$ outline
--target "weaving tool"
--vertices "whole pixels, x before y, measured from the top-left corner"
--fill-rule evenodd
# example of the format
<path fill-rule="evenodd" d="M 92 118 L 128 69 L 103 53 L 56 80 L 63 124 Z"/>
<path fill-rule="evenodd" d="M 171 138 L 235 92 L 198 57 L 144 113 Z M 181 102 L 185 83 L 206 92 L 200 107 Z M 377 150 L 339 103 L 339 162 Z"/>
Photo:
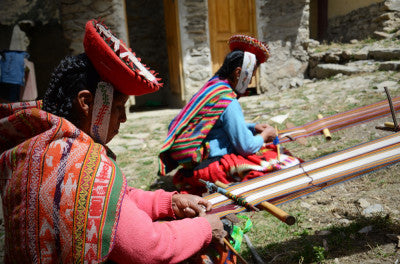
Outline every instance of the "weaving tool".
<path fill-rule="evenodd" d="M 384 127 L 378 126 L 374 127 L 377 129 L 392 131 L 396 132 L 400 130 L 397 120 L 391 97 L 387 87 L 384 87 L 386 95 L 387 95 L 389 105 L 392 117 L 393 123 L 391 122 L 386 122 L 384 123 Z"/>
<path fill-rule="evenodd" d="M 293 225 L 295 222 L 296 221 L 295 218 L 276 206 L 266 201 L 260 203 L 260 206 L 265 210 L 283 222 L 289 225 Z M 225 189 L 229 187 L 229 186 L 219 181 L 216 181 L 215 184 L 216 185 Z"/>
<path fill-rule="evenodd" d="M 217 192 L 227 197 L 233 201 L 237 204 L 242 206 L 250 210 L 255 211 L 259 211 L 259 209 L 254 206 L 255 205 L 250 204 L 243 198 L 233 194 L 227 191 L 226 189 L 222 188 L 211 182 L 203 180 L 204 179 L 199 179 L 200 182 L 206 185 L 207 189 L 212 192 Z"/>

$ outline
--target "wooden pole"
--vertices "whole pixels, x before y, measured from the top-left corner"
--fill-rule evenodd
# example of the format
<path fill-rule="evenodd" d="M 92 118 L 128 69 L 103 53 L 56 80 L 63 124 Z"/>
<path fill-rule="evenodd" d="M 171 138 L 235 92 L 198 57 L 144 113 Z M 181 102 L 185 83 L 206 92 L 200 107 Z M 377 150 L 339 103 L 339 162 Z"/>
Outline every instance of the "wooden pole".
<path fill-rule="evenodd" d="M 326 139 L 327 140 L 331 140 L 331 136 L 330 132 L 328 128 L 326 128 L 322 130 L 323 133 Z M 320 114 L 317 115 L 318 119 L 322 119 L 324 117 Z"/>
<path fill-rule="evenodd" d="M 247 264 L 247 261 L 237 252 L 226 238 L 223 239 L 225 244 L 226 245 L 235 253 L 233 254 L 236 254 L 242 263 Z"/>
<path fill-rule="evenodd" d="M 280 155 L 280 145 L 279 143 L 276 145 L 277 149 L 277 158 L 278 162 L 281 162 Z M 275 128 L 277 135 L 278 138 L 279 136 L 279 132 L 277 128 L 277 124 L 275 127 Z"/>
<path fill-rule="evenodd" d="M 295 222 L 296 221 L 295 218 L 276 206 L 271 203 L 265 201 L 261 203 L 260 204 L 260 205 L 263 209 L 267 211 L 274 216 L 283 222 L 289 225 L 293 225 Z M 215 184 L 216 185 L 222 188 L 228 188 L 229 186 L 219 181 L 216 181 Z"/>

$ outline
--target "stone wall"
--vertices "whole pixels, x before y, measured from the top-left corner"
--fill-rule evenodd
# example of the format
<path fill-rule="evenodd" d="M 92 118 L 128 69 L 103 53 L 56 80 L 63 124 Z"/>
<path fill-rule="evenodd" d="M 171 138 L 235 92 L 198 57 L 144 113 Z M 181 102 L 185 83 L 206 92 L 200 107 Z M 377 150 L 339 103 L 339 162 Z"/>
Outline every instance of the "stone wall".
<path fill-rule="evenodd" d="M 391 32 L 392 33 L 400 27 L 400 0 L 387 0 L 379 3 L 355 10 L 343 16 L 340 16 L 329 19 L 327 31 L 326 40 L 340 42 L 348 42 L 353 39 L 359 40 L 369 38 L 369 37 L 378 39 L 387 38 Z"/>
<path fill-rule="evenodd" d="M 83 40 L 85 29 L 85 25 L 88 20 L 95 18 L 101 18 L 116 36 L 126 42 L 128 40 L 128 36 L 126 24 L 125 5 L 124 0 L 86 0 L 82 1 L 78 0 L 60 0 L 60 11 L 61 21 L 64 31 L 64 36 L 70 43 L 69 48 L 71 54 L 75 55 L 83 52 Z"/>
<path fill-rule="evenodd" d="M 207 0 L 184 0 L 179 1 L 180 25 L 180 29 L 182 48 L 182 52 L 184 75 L 185 96 L 184 100 L 188 101 L 196 91 L 197 92 L 212 75 L 211 62 L 211 58 L 209 46 L 208 31 L 208 17 Z"/>
<path fill-rule="evenodd" d="M 365 39 L 372 36 L 374 32 L 384 27 L 374 19 L 378 17 L 384 12 L 383 8 L 383 2 L 381 3 L 373 4 L 369 6 L 354 10 L 344 16 L 340 16 L 332 18 L 328 20 L 328 27 L 326 33 L 325 39 L 328 41 L 343 42 L 348 42 L 353 39 Z"/>
<path fill-rule="evenodd" d="M 308 55 L 306 50 L 309 39 L 309 0 L 283 0 L 279 1 L 269 0 L 256 0 L 257 8 L 257 14 L 258 36 L 260 40 L 267 42 L 270 48 L 270 56 L 269 60 L 261 65 L 260 70 L 260 77 L 259 84 L 261 92 L 273 92 L 299 85 L 304 77 L 308 64 Z"/>

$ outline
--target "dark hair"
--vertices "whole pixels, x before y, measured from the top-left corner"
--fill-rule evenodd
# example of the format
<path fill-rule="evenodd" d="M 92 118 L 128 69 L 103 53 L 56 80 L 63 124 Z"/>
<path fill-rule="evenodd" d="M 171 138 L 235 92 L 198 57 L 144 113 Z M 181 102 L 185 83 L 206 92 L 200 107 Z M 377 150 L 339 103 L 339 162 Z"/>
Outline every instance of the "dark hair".
<path fill-rule="evenodd" d="M 227 54 L 224 60 L 223 64 L 215 74 L 215 76 L 217 76 L 221 78 L 222 79 L 230 79 L 231 76 L 235 69 L 242 66 L 244 56 L 244 52 L 240 50 L 236 50 Z"/>
<path fill-rule="evenodd" d="M 83 53 L 76 56 L 66 56 L 54 70 L 51 76 L 48 88 L 43 99 L 43 110 L 49 112 L 58 116 L 63 117 L 74 123 L 78 121 L 72 110 L 73 110 L 73 102 L 79 91 L 87 89 L 94 94 L 97 88 L 97 85 L 100 80 L 100 77 L 86 55 Z"/>

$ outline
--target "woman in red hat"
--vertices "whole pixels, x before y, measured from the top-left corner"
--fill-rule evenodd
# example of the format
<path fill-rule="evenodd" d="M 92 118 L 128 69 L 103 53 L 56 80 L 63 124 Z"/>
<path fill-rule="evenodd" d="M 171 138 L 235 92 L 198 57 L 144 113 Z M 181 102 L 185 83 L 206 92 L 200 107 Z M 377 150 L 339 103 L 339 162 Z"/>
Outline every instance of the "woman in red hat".
<path fill-rule="evenodd" d="M 294 165 L 299 162 L 296 158 L 283 154 L 278 161 L 276 147 L 271 143 L 277 136 L 275 129 L 266 124 L 246 124 L 238 98 L 244 94 L 258 66 L 269 58 L 268 45 L 252 37 L 244 35 L 234 35 L 228 40 L 231 51 L 226 57 L 222 66 L 216 73 L 192 98 L 170 124 L 168 134 L 159 156 L 160 170 L 160 175 L 165 175 L 176 167 L 181 166 L 174 176 L 174 183 L 182 191 L 199 194 L 205 191 L 204 185 L 198 179 L 214 182 L 218 180 L 224 183 L 247 180 L 264 174 L 271 171 Z M 269 143 L 265 148 L 264 143 Z"/>
<path fill-rule="evenodd" d="M 152 73 L 142 65 L 132 52 L 101 23 L 93 19 L 87 23 L 84 43 L 85 54 L 64 58 L 54 72 L 42 104 L 37 102 L 0 105 L 0 173 L 3 177 L 0 182 L 5 226 L 5 263 L 97 263 L 109 260 L 119 263 L 176 263 L 185 260 L 209 245 L 212 239 L 222 240 L 225 234 L 222 223 L 216 215 L 205 215 L 212 205 L 206 200 L 198 196 L 162 191 L 148 192 L 129 187 L 115 160 L 115 155 L 105 146 L 118 132 L 120 123 L 126 122 L 125 105 L 129 95 L 139 95 L 158 90 L 161 85 Z M 161 219 L 173 219 L 170 221 L 155 221 Z"/>

